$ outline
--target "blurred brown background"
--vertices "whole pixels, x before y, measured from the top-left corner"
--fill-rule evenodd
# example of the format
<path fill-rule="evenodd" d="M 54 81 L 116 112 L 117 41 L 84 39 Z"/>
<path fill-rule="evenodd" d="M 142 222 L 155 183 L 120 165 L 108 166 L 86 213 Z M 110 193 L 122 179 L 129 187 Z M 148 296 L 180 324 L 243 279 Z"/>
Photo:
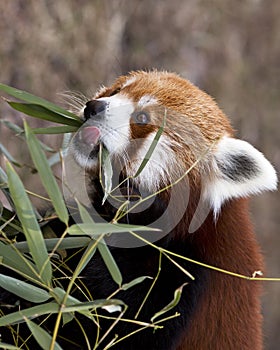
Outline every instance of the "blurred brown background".
<path fill-rule="evenodd" d="M 250 142 L 266 154 L 280 174 L 280 115 L 280 0 L 191 0 L 187 1 L 171 0 L 140 1 L 132 0 L 94 0 L 0 0 L 0 81 L 43 97 L 57 103 L 60 99 L 58 93 L 67 90 L 80 91 L 89 96 L 102 84 L 110 83 L 115 77 L 130 70 L 156 68 L 177 72 L 211 94 L 230 118 L 240 137 Z M 279 254 L 280 240 L 280 191 L 253 198 L 252 208 L 257 234 L 266 258 L 268 276 L 280 277 L 280 258 Z M 265 320 L 266 350 L 276 350 L 280 349 L 280 282 L 266 282 L 263 309 Z M 0 140 L 18 160 L 23 160 L 26 152 L 20 142 L 0 123 Z M 22 123 L 19 115 L 0 102 L 0 117 Z M 60 144 L 51 136 L 47 136 L 47 142 L 53 145 Z"/>

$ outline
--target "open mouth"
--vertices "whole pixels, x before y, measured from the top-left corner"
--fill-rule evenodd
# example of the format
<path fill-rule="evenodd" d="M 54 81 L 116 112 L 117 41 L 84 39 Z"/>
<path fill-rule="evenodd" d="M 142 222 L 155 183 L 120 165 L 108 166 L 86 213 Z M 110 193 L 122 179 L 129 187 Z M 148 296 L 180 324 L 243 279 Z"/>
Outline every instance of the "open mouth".
<path fill-rule="evenodd" d="M 100 136 L 101 133 L 99 128 L 95 126 L 85 126 L 87 127 L 83 127 L 79 133 L 79 135 L 80 141 L 84 143 L 88 146 L 93 149 L 99 144 Z"/>
<path fill-rule="evenodd" d="M 86 146 L 89 151 L 88 159 L 94 159 L 97 157 L 100 147 L 100 130 L 98 127 L 94 126 L 87 126 L 81 129 L 79 137 L 81 142 Z"/>
<path fill-rule="evenodd" d="M 100 148 L 101 136 L 101 132 L 99 128 L 95 126 L 90 125 L 88 126 L 83 126 L 74 137 L 73 141 L 75 152 L 78 157 L 77 159 L 79 159 L 81 155 L 83 159 L 92 160 L 96 159 Z"/>

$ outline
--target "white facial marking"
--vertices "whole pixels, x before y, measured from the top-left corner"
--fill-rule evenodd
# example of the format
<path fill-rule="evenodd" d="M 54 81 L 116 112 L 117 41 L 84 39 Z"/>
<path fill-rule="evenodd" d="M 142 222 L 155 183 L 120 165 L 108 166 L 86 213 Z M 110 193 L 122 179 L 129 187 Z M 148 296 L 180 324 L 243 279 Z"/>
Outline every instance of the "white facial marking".
<path fill-rule="evenodd" d="M 130 128 L 130 117 L 134 109 L 134 105 L 130 99 L 120 94 L 109 97 L 99 98 L 98 100 L 107 102 L 107 106 L 104 115 L 104 119 L 93 121 L 93 125 L 95 125 L 100 128 L 101 134 L 101 140 L 111 154 L 117 153 L 121 150 L 125 148 L 129 142 Z"/>
<path fill-rule="evenodd" d="M 91 148 L 89 141 L 84 139 L 83 128 L 89 126 L 93 126 L 99 129 L 100 134 L 98 139 L 107 149 L 112 156 L 115 154 L 121 154 L 124 149 L 126 148 L 130 141 L 130 117 L 134 109 L 134 105 L 130 99 L 120 94 L 109 97 L 105 97 L 97 100 L 106 102 L 106 109 L 102 112 L 89 118 L 78 132 L 74 135 L 73 140 L 69 148 L 69 151 L 73 156 L 76 161 L 82 168 L 95 169 L 98 165 L 98 155 L 99 143 L 93 143 Z"/>
<path fill-rule="evenodd" d="M 162 134 L 149 160 L 140 174 L 134 181 L 139 184 L 139 186 L 151 192 L 154 192 L 160 189 L 163 184 L 167 185 L 179 176 L 178 162 L 176 160 L 176 155 L 170 146 L 170 141 L 168 137 Z M 141 143 L 141 148 L 138 149 L 137 158 L 133 160 L 133 161 L 128 170 L 128 175 L 134 176 L 139 168 L 155 136 L 155 132 L 148 135 L 143 143 Z"/>
<path fill-rule="evenodd" d="M 143 95 L 145 96 L 142 96 L 138 102 L 138 106 L 140 107 L 144 107 L 157 104 L 158 102 L 156 98 L 152 96 L 148 95 Z"/>

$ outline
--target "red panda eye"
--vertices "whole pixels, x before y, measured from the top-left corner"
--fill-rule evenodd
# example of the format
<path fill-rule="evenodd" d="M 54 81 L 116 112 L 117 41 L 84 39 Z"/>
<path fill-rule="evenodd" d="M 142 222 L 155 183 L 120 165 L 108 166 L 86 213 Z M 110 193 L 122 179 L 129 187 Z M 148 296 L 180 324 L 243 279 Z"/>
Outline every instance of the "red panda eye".
<path fill-rule="evenodd" d="M 150 119 L 149 114 L 146 112 L 140 111 L 142 112 L 139 112 L 135 114 L 134 114 L 133 118 L 136 123 L 140 125 L 145 125 L 149 123 Z"/>

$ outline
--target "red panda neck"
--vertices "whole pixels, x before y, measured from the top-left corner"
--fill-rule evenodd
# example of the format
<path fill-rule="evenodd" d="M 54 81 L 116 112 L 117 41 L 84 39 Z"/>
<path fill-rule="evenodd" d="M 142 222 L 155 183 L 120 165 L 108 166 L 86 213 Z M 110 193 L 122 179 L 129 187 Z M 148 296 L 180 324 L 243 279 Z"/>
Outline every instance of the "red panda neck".
<path fill-rule="evenodd" d="M 196 311 L 190 327 L 178 350 L 192 349 L 201 350 L 207 349 L 216 350 L 225 349 L 262 350 L 262 336 L 260 306 L 259 302 L 261 291 L 260 283 L 227 275 L 221 272 L 211 271 L 207 288 L 201 297 L 199 306 Z M 242 199 L 229 202 L 223 206 L 216 225 L 210 214 L 202 227 L 190 237 L 196 251 L 198 261 L 250 277 L 255 271 L 263 269 L 263 261 L 253 231 L 248 212 L 248 201 Z"/>
<path fill-rule="evenodd" d="M 262 269 L 263 265 L 261 256 L 250 218 L 248 206 L 248 201 L 244 198 L 227 202 L 222 208 L 216 223 L 213 217 L 213 213 L 210 213 L 202 227 L 193 235 L 196 235 L 196 244 L 201 258 L 210 264 L 242 274 L 251 276 L 254 271 Z"/>

